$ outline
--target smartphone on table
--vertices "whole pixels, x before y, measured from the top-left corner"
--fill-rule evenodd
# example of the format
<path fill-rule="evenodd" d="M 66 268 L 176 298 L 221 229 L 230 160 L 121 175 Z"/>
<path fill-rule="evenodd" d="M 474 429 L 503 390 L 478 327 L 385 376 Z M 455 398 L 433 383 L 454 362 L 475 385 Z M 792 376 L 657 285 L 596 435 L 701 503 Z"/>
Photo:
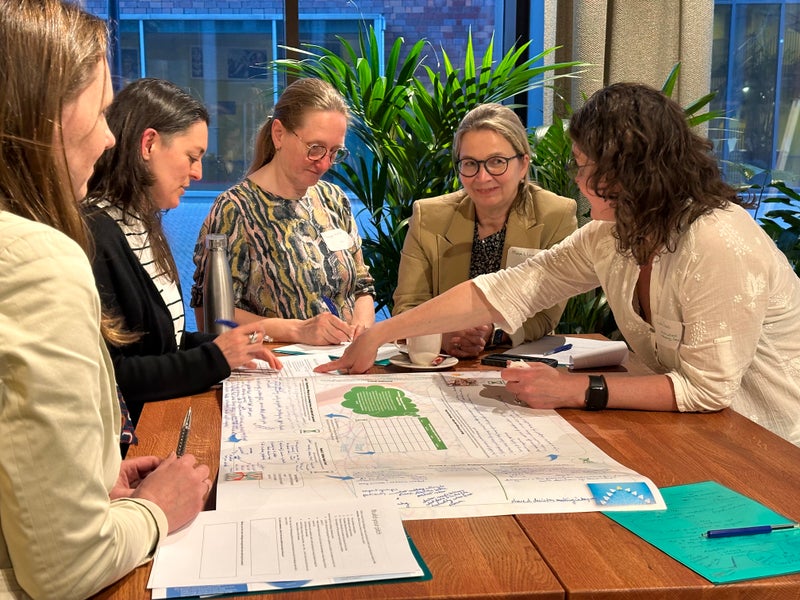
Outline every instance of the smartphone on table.
<path fill-rule="evenodd" d="M 555 368 L 558 367 L 558 361 L 555 359 L 543 357 L 539 357 L 520 355 L 501 353 L 494 353 L 486 356 L 481 359 L 481 364 L 505 368 L 508 361 L 513 361 L 536 362 L 543 363 Z"/>

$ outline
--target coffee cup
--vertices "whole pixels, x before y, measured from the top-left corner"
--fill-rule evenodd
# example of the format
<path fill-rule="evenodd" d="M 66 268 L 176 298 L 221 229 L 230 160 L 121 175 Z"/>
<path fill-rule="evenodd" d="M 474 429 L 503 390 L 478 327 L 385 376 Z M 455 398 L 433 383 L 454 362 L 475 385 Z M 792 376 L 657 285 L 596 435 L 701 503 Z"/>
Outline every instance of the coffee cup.
<path fill-rule="evenodd" d="M 442 336 L 439 332 L 438 334 L 433 334 L 410 337 L 406 339 L 407 352 L 410 360 L 413 364 L 423 366 L 430 366 L 439 355 L 441 350 Z"/>

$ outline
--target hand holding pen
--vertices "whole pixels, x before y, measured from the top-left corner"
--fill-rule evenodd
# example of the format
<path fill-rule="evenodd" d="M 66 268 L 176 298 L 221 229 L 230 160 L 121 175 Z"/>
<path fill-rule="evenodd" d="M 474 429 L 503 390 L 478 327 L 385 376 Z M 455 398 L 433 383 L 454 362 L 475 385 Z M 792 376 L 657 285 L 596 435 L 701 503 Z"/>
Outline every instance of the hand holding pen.
<path fill-rule="evenodd" d="M 324 295 L 319 297 L 325 308 L 314 316 L 304 320 L 292 319 L 292 329 L 289 340 L 311 345 L 334 345 L 346 342 L 352 341 L 354 334 L 354 327 L 340 318 L 338 309 L 333 301 Z"/>

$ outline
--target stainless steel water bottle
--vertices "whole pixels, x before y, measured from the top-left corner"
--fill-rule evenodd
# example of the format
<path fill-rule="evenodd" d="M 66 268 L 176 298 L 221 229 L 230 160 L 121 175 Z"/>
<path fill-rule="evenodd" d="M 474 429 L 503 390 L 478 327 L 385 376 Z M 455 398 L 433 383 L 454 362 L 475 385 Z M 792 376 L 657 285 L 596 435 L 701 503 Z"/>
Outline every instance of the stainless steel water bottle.
<path fill-rule="evenodd" d="M 207 234 L 205 240 L 207 252 L 203 288 L 203 300 L 204 332 L 220 334 L 231 328 L 218 322 L 218 320 L 233 321 L 234 317 L 233 287 L 231 271 L 227 253 L 227 237 L 222 234 Z"/>

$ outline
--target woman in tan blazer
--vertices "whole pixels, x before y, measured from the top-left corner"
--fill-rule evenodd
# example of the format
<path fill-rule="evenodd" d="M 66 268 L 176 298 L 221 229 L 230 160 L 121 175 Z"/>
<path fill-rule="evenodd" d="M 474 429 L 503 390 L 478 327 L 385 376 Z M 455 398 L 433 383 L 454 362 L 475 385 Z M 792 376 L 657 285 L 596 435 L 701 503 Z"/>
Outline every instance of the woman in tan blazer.
<path fill-rule="evenodd" d="M 499 104 L 483 104 L 466 114 L 455 135 L 453 156 L 463 189 L 456 192 L 415 202 L 402 254 L 394 298 L 394 316 L 476 276 L 519 264 L 539 250 L 555 245 L 577 229 L 575 201 L 550 193 L 529 181 L 530 149 L 526 129 L 512 109 Z M 499 344 L 514 345 L 539 338 L 554 330 L 564 309 L 563 302 L 531 316 L 518 331 L 505 332 L 488 323 L 482 326 L 448 333 L 443 336 L 442 351 L 457 357 L 477 356 L 485 347 Z"/>

